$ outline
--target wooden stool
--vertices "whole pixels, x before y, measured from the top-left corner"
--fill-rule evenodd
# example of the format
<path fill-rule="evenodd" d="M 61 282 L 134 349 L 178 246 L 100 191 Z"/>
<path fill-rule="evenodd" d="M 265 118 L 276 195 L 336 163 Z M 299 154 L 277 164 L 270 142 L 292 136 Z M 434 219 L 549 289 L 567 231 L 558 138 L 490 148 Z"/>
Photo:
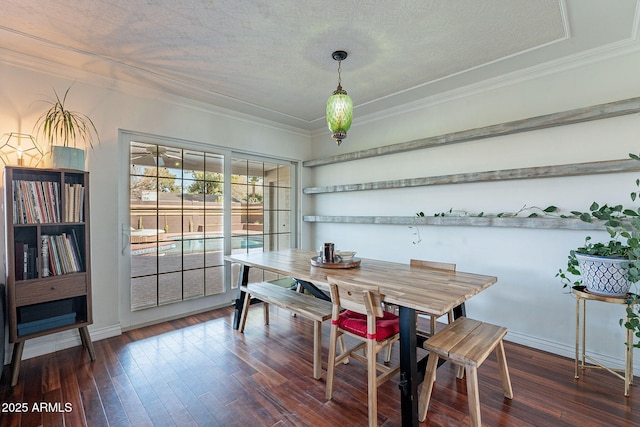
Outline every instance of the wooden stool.
<path fill-rule="evenodd" d="M 442 358 L 450 361 L 466 369 L 468 400 L 471 426 L 481 426 L 481 420 L 477 374 L 477 369 L 495 348 L 505 397 L 512 399 L 513 395 L 503 345 L 503 338 L 507 332 L 506 328 L 463 317 L 457 319 L 435 334 L 424 343 L 423 347 L 429 351 L 429 356 L 424 380 L 419 399 L 419 418 L 421 422 L 425 420 L 438 365 L 438 359 Z M 462 370 L 458 370 L 458 378 L 462 378 L 463 374 Z"/>

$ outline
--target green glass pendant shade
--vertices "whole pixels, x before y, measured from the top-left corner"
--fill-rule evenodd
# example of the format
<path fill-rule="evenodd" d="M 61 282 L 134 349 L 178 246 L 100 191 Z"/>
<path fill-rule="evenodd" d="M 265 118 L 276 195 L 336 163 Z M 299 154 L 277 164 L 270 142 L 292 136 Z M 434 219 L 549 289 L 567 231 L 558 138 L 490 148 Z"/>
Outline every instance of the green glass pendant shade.
<path fill-rule="evenodd" d="M 333 95 L 327 100 L 326 117 L 328 126 L 332 134 L 332 136 L 336 141 L 339 146 L 343 139 L 347 137 L 347 132 L 352 124 L 353 104 L 351 99 L 343 89 L 339 86 L 337 90 L 333 92 Z"/>

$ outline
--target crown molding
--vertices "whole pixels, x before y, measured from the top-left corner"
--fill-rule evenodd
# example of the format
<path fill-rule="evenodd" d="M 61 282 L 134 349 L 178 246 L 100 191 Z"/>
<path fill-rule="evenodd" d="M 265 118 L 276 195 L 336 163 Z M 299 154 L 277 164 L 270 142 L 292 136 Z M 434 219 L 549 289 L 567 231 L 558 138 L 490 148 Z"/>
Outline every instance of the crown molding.
<path fill-rule="evenodd" d="M 88 85 L 96 86 L 106 90 L 115 91 L 127 96 L 133 96 L 149 100 L 166 102 L 170 104 L 218 116 L 223 118 L 256 125 L 306 138 L 310 138 L 310 131 L 296 126 L 289 125 L 240 112 L 202 101 L 157 90 L 151 88 L 115 78 L 106 76 L 47 60 L 0 48 L 0 63 L 10 66 L 57 78 L 78 81 Z"/>

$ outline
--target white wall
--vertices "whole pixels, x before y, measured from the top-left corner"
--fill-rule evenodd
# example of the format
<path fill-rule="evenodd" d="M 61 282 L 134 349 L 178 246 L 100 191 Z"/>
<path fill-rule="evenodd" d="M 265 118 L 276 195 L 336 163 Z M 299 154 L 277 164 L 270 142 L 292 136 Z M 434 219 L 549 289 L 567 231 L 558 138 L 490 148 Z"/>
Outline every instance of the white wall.
<path fill-rule="evenodd" d="M 127 289 L 129 272 L 124 269 L 128 253 L 123 254 L 122 226 L 128 226 L 127 166 L 127 146 L 119 146 L 119 129 L 180 139 L 201 144 L 209 144 L 248 153 L 265 155 L 295 160 L 309 158 L 309 135 L 242 117 L 235 117 L 228 112 L 208 110 L 184 100 L 116 82 L 97 80 L 76 70 L 57 69 L 49 64 L 32 67 L 18 58 L 0 56 L 0 134 L 7 132 L 32 133 L 33 124 L 47 106 L 36 101 L 51 98 L 54 89 L 61 94 L 74 82 L 68 100 L 68 107 L 88 114 L 96 125 L 102 142 L 100 146 L 87 152 L 90 182 L 93 312 L 94 324 L 89 328 L 94 340 L 116 335 L 129 324 L 121 325 L 121 319 L 127 319 L 126 313 L 119 312 L 120 292 Z M 74 330 L 50 336 L 26 341 L 24 359 L 80 343 Z M 202 308 L 202 301 L 184 302 L 178 309 L 184 313 Z M 4 232 L 2 228 L 2 258 L 5 253 Z"/>
<path fill-rule="evenodd" d="M 507 339 L 570 357 L 574 355 L 575 331 L 575 300 L 563 290 L 555 274 L 565 265 L 569 250 L 581 244 L 587 232 L 581 231 L 480 227 L 420 226 L 422 242 L 414 246 L 414 231 L 405 226 L 316 223 L 310 226 L 312 231 L 306 243 L 309 248 L 316 248 L 324 241 L 335 241 L 337 248 L 359 251 L 358 256 L 406 262 L 412 257 L 457 263 L 458 270 L 498 276 L 498 283 L 467 303 L 468 316 L 506 326 L 510 330 Z M 369 120 L 354 113 L 354 125 L 339 149 L 326 132 L 312 136 L 313 159 L 557 112 L 640 96 L 640 55 L 636 52 L 619 53 L 599 61 L 590 58 L 560 67 L 540 68 L 535 72 L 493 82 L 489 85 L 463 89 L 440 99 L 428 100 L 396 115 Z M 635 114 L 626 116 L 470 142 L 312 168 L 314 186 L 333 185 L 452 174 L 627 158 L 629 152 L 640 153 L 640 116 Z M 484 213 L 515 212 L 524 205 L 543 207 L 554 205 L 567 210 L 587 210 L 592 201 L 630 204 L 629 193 L 635 189 L 636 173 L 463 184 L 302 196 L 306 199 L 304 215 L 388 215 L 411 216 L 420 211 L 430 215 L 452 208 Z M 624 315 L 623 306 L 590 303 L 587 347 L 605 361 L 623 367 L 624 331 L 617 322 Z M 358 95 L 350 92 L 356 106 Z M 590 234 L 604 237 L 605 232 Z"/>

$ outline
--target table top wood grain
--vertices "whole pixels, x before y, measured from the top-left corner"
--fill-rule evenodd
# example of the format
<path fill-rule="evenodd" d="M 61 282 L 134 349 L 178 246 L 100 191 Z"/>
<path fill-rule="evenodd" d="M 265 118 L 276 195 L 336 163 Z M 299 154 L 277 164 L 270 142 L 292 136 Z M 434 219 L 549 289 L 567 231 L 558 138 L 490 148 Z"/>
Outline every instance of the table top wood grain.
<path fill-rule="evenodd" d="M 412 267 L 408 264 L 362 258 L 360 267 L 345 269 L 328 269 L 311 265 L 311 258 L 317 255 L 315 252 L 298 249 L 289 249 L 272 252 L 254 252 L 242 254 L 233 254 L 225 257 L 226 261 L 235 262 L 313 283 L 319 287 L 328 287 L 327 277 L 332 276 L 380 286 L 385 302 L 410 308 L 438 316 L 445 314 L 468 299 L 497 282 L 497 277 L 478 274 L 418 267 Z"/>

